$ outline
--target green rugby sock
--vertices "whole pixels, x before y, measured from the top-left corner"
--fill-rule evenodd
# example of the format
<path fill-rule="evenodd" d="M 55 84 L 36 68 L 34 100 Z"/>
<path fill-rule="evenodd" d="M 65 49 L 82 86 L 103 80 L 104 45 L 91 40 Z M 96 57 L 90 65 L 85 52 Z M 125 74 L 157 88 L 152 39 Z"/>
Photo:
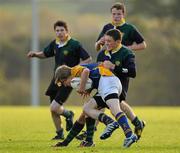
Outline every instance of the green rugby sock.
<path fill-rule="evenodd" d="M 62 112 L 62 116 L 66 117 L 66 118 L 70 116 L 71 114 L 72 113 L 68 110 L 64 109 L 63 114 Z"/>
<path fill-rule="evenodd" d="M 137 116 L 136 116 L 134 120 L 133 119 L 132 124 L 136 127 L 140 126 L 141 124 L 141 122 Z"/>

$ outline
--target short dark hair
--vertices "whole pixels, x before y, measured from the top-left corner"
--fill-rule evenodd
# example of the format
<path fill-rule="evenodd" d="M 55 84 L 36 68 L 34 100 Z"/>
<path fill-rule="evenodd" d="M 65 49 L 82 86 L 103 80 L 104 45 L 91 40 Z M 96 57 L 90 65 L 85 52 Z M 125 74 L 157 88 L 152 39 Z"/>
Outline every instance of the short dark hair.
<path fill-rule="evenodd" d="M 117 10 L 121 9 L 119 10 L 123 10 L 121 11 L 125 14 L 126 11 L 125 6 L 123 3 L 116 2 L 118 3 L 113 4 L 111 8 L 111 13 L 112 11 L 112 9 L 116 8 Z"/>
<path fill-rule="evenodd" d="M 67 23 L 63 21 L 59 20 L 55 22 L 54 25 L 54 30 L 55 30 L 57 26 L 64 27 L 67 32 L 68 30 Z"/>
<path fill-rule="evenodd" d="M 106 34 L 107 35 L 112 37 L 115 41 L 120 40 L 121 42 L 122 37 L 121 32 L 117 29 L 111 29 L 107 31 Z"/>

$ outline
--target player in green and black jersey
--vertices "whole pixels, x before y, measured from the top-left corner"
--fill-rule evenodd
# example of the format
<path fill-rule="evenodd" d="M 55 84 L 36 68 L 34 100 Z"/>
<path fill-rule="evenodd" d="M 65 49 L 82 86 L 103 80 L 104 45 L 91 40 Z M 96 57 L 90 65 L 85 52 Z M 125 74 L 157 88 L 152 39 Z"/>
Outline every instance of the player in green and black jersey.
<path fill-rule="evenodd" d="M 72 67 L 81 63 L 89 63 L 91 60 L 91 58 L 87 52 L 81 45 L 78 41 L 70 37 L 68 30 L 67 24 L 63 21 L 57 21 L 54 25 L 54 30 L 56 35 L 56 39 L 54 40 L 42 51 L 36 52 L 38 51 L 30 51 L 27 56 L 30 58 L 34 57 L 41 58 L 45 58 L 54 57 L 55 61 L 55 65 L 54 70 L 59 66 L 64 64 L 70 67 Z M 63 104 L 66 101 L 72 90 L 72 88 L 70 87 L 66 87 L 62 86 L 58 87 L 54 82 L 54 74 L 51 82 L 46 92 L 46 95 L 50 97 L 50 103 L 51 101 L 50 108 L 51 112 L 53 121 L 55 126 L 57 135 L 52 139 L 63 139 L 64 137 L 63 129 L 61 123 L 61 117 L 59 116 L 64 116 L 66 119 L 66 130 L 69 131 L 73 125 L 73 119 L 74 113 L 71 111 L 64 109 Z"/>
<path fill-rule="evenodd" d="M 97 51 L 104 50 L 106 49 L 105 42 L 105 38 L 104 36 L 108 30 L 114 29 L 118 29 L 121 33 L 122 38 L 122 42 L 120 42 L 128 48 L 126 49 L 129 49 L 135 51 L 142 50 L 146 48 L 146 44 L 144 39 L 142 35 L 134 25 L 130 24 L 125 21 L 125 8 L 124 4 L 120 3 L 116 3 L 111 7 L 112 21 L 112 22 L 105 25 L 100 33 L 96 42 L 95 47 Z M 141 136 L 142 130 L 144 126 L 144 121 L 140 121 L 136 115 L 133 111 L 131 107 L 126 103 L 126 97 L 128 89 L 129 83 L 129 77 L 124 77 L 120 79 L 123 80 L 123 87 L 124 89 L 121 95 L 121 106 L 124 110 L 124 111 L 135 127 L 135 132 L 138 133 L 138 138 Z M 80 134 L 77 138 L 80 139 L 84 138 L 87 134 L 85 130 L 85 133 Z M 98 58 L 98 61 L 102 53 L 99 53 L 97 60 Z M 116 64 L 118 63 L 117 61 Z"/>

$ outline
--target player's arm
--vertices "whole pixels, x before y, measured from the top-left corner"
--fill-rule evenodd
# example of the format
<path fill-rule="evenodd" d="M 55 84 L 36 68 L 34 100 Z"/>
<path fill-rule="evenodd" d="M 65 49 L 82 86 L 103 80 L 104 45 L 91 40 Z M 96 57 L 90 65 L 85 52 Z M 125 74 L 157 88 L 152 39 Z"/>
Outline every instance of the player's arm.
<path fill-rule="evenodd" d="M 102 50 L 101 49 L 105 43 L 105 41 L 104 37 L 102 37 L 95 43 L 95 47 L 96 51 Z"/>
<path fill-rule="evenodd" d="M 89 77 L 90 71 L 88 68 L 87 68 L 83 69 L 83 70 L 81 74 L 81 78 L 80 85 L 78 91 L 78 93 L 82 94 L 86 93 L 85 90 L 85 86 L 87 81 Z"/>
<path fill-rule="evenodd" d="M 34 57 L 39 58 L 41 59 L 50 57 L 54 56 L 54 52 L 55 48 L 54 45 L 55 47 L 55 41 L 54 39 L 51 43 L 50 42 L 48 46 L 44 48 L 44 51 L 29 51 L 27 55 L 27 57 L 32 58 Z"/>
<path fill-rule="evenodd" d="M 82 46 L 80 43 L 78 43 L 77 54 L 81 56 L 80 57 L 81 60 L 79 64 L 86 64 L 91 63 L 92 59 L 90 55 L 88 53 Z"/>
<path fill-rule="evenodd" d="M 136 69 L 135 60 L 135 56 L 133 54 L 129 54 L 131 55 L 128 55 L 125 59 L 122 64 L 122 66 L 116 66 L 115 64 L 114 71 L 115 73 L 119 75 L 124 77 L 128 77 L 135 78 L 136 76 Z"/>
<path fill-rule="evenodd" d="M 40 59 L 46 58 L 46 57 L 43 51 L 29 51 L 27 55 L 28 58 L 34 58 L 32 57 L 42 58 Z"/>
<path fill-rule="evenodd" d="M 144 50 L 146 47 L 146 43 L 143 36 L 142 35 L 139 31 L 134 25 L 132 28 L 131 37 L 130 35 L 131 39 L 132 41 L 133 39 L 133 44 L 128 46 L 127 47 L 132 50 L 137 51 Z"/>
<path fill-rule="evenodd" d="M 105 43 L 104 34 L 105 34 L 107 30 L 106 26 L 104 26 L 98 37 L 97 42 L 96 40 L 95 47 L 96 51 L 100 51 L 104 45 Z"/>
<path fill-rule="evenodd" d="M 132 45 L 128 46 L 127 47 L 132 50 L 136 51 L 145 49 L 146 47 L 147 46 L 145 41 L 141 42 L 143 43 L 136 44 L 138 43 L 133 43 Z"/>
<path fill-rule="evenodd" d="M 92 57 L 90 57 L 86 59 L 81 61 L 80 64 L 80 65 L 83 64 L 87 64 L 92 62 Z"/>
<path fill-rule="evenodd" d="M 110 61 L 108 60 L 106 60 L 102 63 L 104 67 L 108 69 L 113 70 L 115 69 L 115 64 L 114 64 Z"/>
<path fill-rule="evenodd" d="M 120 66 L 122 65 L 118 66 L 109 61 L 104 61 L 103 63 L 104 67 L 105 67 L 112 70 L 112 72 L 113 70 L 115 74 L 119 76 L 128 77 L 135 78 L 136 76 L 136 72 L 135 59 L 134 55 L 130 55 L 127 57 L 126 58 L 122 66 Z"/>

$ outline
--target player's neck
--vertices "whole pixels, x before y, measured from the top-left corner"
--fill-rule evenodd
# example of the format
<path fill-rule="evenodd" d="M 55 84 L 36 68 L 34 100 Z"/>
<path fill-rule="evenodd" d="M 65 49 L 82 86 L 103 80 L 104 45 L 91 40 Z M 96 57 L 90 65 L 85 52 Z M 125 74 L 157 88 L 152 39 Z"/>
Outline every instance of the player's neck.
<path fill-rule="evenodd" d="M 112 25 L 117 26 L 121 26 L 126 22 L 125 19 L 126 18 L 122 18 L 119 22 L 112 21 Z"/>
<path fill-rule="evenodd" d="M 62 47 L 66 45 L 67 43 L 71 38 L 68 34 L 65 38 L 66 39 L 61 39 L 57 37 L 56 40 L 56 44 L 58 44 L 60 48 L 61 47 Z"/>

